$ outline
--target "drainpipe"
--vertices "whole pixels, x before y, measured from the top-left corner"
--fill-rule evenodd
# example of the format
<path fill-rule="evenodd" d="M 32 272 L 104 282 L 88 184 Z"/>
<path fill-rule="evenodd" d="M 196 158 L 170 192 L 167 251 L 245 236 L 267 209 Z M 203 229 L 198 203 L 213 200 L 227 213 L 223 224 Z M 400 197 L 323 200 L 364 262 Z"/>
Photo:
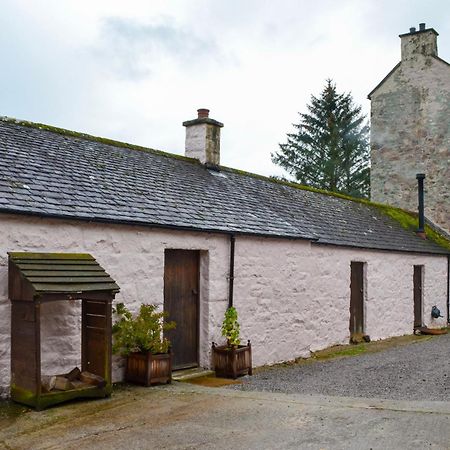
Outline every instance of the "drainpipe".
<path fill-rule="evenodd" d="M 450 324 L 450 255 L 448 255 L 447 258 L 447 323 Z"/>
<path fill-rule="evenodd" d="M 416 174 L 416 178 L 418 181 L 418 202 L 419 224 L 418 229 L 416 233 L 420 238 L 426 239 L 425 228 L 424 202 L 424 184 L 425 174 L 421 173 Z"/>
<path fill-rule="evenodd" d="M 235 248 L 235 235 L 230 235 L 230 252 L 229 273 L 229 287 L 228 306 L 229 308 L 233 306 L 233 300 L 234 278 L 234 270 Z"/>

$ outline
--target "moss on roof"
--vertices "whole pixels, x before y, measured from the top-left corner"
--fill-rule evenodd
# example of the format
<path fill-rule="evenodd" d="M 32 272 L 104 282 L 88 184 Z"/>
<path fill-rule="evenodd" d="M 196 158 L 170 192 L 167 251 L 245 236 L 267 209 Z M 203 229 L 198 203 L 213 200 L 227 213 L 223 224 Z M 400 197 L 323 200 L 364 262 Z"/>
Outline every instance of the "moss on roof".
<path fill-rule="evenodd" d="M 259 179 L 265 181 L 307 191 L 313 192 L 363 204 L 377 208 L 383 213 L 397 222 L 405 229 L 414 232 L 418 229 L 418 214 L 396 207 L 385 204 L 377 203 L 366 199 L 353 197 L 341 193 L 328 191 L 292 182 L 268 177 L 227 167 L 220 167 L 224 170 L 234 173 Z M 442 234 L 440 234 L 437 230 L 426 224 L 425 231 L 428 239 L 433 242 L 450 251 L 450 240 Z"/>
<path fill-rule="evenodd" d="M 4 116 L 0 116 L 0 121 L 51 132 L 66 136 L 97 142 L 107 145 L 133 150 L 144 151 L 162 156 L 181 160 L 195 164 L 200 164 L 197 159 L 171 153 L 160 150 L 145 147 L 138 145 L 92 135 L 86 133 L 78 132 L 45 124 L 16 119 Z"/>
<path fill-rule="evenodd" d="M 297 183 L 273 178 L 245 171 L 224 166 L 219 166 L 220 170 L 232 173 L 239 175 L 251 177 L 263 181 L 334 197 L 363 204 L 377 208 L 386 215 L 399 223 L 403 228 L 412 232 L 416 231 L 418 227 L 418 214 L 385 204 L 372 202 L 366 199 L 353 197 L 340 193 L 328 191 L 307 186 Z M 196 165 L 203 166 L 197 159 L 136 145 L 110 139 L 73 131 L 40 123 L 36 123 L 7 117 L 0 116 L 0 121 L 51 132 L 70 137 L 93 141 L 112 146 L 132 150 L 136 150 L 151 153 L 165 157 L 184 161 Z M 425 227 L 427 238 L 438 245 L 450 251 L 450 240 L 445 236 L 430 226 L 426 224 Z"/>

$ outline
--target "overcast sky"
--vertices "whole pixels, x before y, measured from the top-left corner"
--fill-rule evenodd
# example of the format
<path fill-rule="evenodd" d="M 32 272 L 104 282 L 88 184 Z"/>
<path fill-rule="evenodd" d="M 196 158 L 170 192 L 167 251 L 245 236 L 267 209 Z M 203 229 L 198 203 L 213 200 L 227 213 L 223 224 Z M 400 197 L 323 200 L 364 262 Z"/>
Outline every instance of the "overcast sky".
<path fill-rule="evenodd" d="M 40 122 L 176 153 L 183 153 L 185 129 L 180 123 L 196 117 L 196 109 L 205 107 L 211 110 L 210 117 L 223 122 L 221 164 L 267 175 L 282 174 L 271 162 L 270 153 L 277 150 L 311 96 L 319 94 L 327 78 L 333 78 L 339 91 L 350 92 L 368 114 L 370 107 L 367 95 L 400 59 L 400 35 L 422 22 L 438 31 L 439 56 L 450 61 L 450 6 L 447 0 L 276 0 L 141 0 L 0 0 L 0 115 Z"/>

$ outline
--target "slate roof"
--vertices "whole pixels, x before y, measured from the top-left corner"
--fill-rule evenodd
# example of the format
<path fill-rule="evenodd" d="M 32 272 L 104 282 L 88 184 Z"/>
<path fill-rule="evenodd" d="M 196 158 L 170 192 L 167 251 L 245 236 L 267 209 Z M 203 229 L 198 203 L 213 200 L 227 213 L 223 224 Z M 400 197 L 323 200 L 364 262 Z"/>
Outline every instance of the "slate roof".
<path fill-rule="evenodd" d="M 318 243 L 377 249 L 446 254 L 447 250 L 428 240 L 424 241 L 382 212 L 378 207 L 286 185 L 261 177 L 222 167 L 220 172 L 210 170 L 195 160 L 61 130 L 47 130 L 45 126 L 0 117 L 0 211 L 62 218 L 180 228 L 193 230 L 308 239 Z"/>

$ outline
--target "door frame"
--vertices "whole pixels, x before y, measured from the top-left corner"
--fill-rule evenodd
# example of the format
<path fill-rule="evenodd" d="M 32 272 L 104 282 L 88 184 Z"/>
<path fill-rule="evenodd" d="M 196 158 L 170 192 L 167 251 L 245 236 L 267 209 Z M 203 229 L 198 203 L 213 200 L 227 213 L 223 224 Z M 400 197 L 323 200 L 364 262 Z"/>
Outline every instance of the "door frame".
<path fill-rule="evenodd" d="M 201 314 L 201 288 L 201 272 L 200 274 L 201 266 L 201 250 L 188 248 L 190 249 L 176 247 L 176 248 L 168 247 L 164 249 L 163 279 L 163 311 L 166 311 L 165 306 L 165 278 L 166 256 L 166 251 L 184 251 L 196 253 L 197 257 L 197 285 L 198 289 L 196 305 L 197 314 L 196 325 L 196 357 L 196 361 L 194 365 L 189 364 L 182 367 L 173 368 L 173 371 L 182 370 L 190 368 L 200 367 L 200 353 L 201 345 L 200 341 L 201 333 L 201 326 L 200 322 Z M 176 332 L 176 327 L 174 331 Z"/>
<path fill-rule="evenodd" d="M 424 265 L 417 264 L 413 266 L 413 317 L 414 315 L 413 321 L 413 325 L 414 329 L 419 328 L 423 326 L 424 312 L 424 297 L 423 293 L 424 283 Z M 417 323 L 416 318 L 416 300 L 420 301 L 420 324 Z M 416 279 L 419 283 L 418 285 L 419 293 L 419 298 L 417 298 L 416 283 Z"/>
<path fill-rule="evenodd" d="M 359 334 L 364 335 L 366 331 L 366 271 L 367 263 L 364 261 L 350 261 L 350 303 L 349 307 L 350 317 L 349 324 L 350 340 L 354 336 Z M 352 327 L 353 319 L 352 320 L 353 292 L 352 288 L 354 272 L 354 267 L 360 267 L 361 279 L 361 331 L 353 331 Z M 353 328 L 358 328 L 354 323 Z"/>

